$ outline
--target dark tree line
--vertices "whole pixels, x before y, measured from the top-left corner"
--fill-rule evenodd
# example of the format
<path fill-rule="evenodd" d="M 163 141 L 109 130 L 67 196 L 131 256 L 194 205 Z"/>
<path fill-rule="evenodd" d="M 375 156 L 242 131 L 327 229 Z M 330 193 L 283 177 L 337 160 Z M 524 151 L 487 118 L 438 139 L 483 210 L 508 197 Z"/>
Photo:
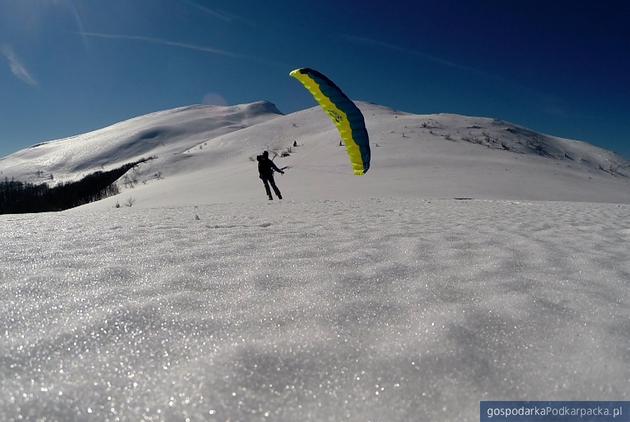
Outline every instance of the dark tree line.
<path fill-rule="evenodd" d="M 102 199 L 118 193 L 118 186 L 114 183 L 128 171 L 139 164 L 151 159 L 142 159 L 135 162 L 126 164 L 116 169 L 108 171 L 98 171 L 90 174 L 78 181 L 61 183 L 53 187 L 48 186 L 48 184 L 34 184 L 5 179 L 0 185 L 0 214 L 45 212 L 50 211 L 59 211 L 71 208 Z"/>

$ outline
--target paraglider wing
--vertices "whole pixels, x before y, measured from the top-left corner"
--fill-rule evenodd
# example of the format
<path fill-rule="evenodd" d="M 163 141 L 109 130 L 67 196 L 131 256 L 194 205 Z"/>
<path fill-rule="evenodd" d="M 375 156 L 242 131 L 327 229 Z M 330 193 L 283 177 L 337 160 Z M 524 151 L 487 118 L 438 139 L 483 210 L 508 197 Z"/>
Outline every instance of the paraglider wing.
<path fill-rule="evenodd" d="M 345 144 L 355 175 L 364 175 L 370 167 L 370 156 L 369 137 L 365 125 L 364 117 L 356 105 L 342 92 L 340 88 L 324 75 L 317 71 L 309 68 L 303 68 L 290 71 L 290 75 L 298 80 L 309 90 L 316 100 L 336 125 Z"/>

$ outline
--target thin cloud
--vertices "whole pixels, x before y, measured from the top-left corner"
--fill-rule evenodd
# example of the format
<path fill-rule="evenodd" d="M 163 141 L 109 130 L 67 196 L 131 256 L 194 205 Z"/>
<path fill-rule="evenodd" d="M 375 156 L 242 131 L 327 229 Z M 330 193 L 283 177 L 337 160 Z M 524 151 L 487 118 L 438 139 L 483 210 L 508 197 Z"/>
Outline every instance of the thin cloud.
<path fill-rule="evenodd" d="M 490 73 L 476 68 L 460 64 L 416 50 L 410 49 L 387 43 L 367 38 L 349 35 L 342 35 L 346 40 L 353 43 L 382 48 L 398 52 L 404 54 L 420 57 L 429 61 L 453 68 L 465 71 L 509 85 L 512 87 L 525 92 L 527 96 L 532 96 L 539 99 L 542 104 L 541 112 L 557 117 L 569 117 L 570 113 L 567 108 L 565 101 L 556 96 L 541 92 L 529 86 L 494 73 Z"/>
<path fill-rule="evenodd" d="M 221 11 L 209 8 L 205 6 L 200 5 L 192 1 L 188 0 L 182 0 L 182 2 L 190 6 L 200 10 L 216 18 L 224 21 L 230 23 L 232 22 L 233 18 L 227 14 Z"/>
<path fill-rule="evenodd" d="M 258 27 L 255 23 L 244 17 L 228 12 L 224 10 L 217 9 L 213 9 L 206 6 L 201 5 L 191 0 L 182 0 L 182 3 L 194 8 L 202 11 L 212 16 L 217 19 L 221 20 L 227 23 L 233 23 L 234 21 L 238 21 L 243 24 L 247 25 L 251 27 Z"/>
<path fill-rule="evenodd" d="M 384 42 L 362 37 L 344 34 L 343 36 L 347 41 L 358 44 L 386 49 L 408 55 L 419 57 L 432 62 L 456 69 L 468 72 L 503 83 L 524 92 L 523 97 L 532 96 L 542 103 L 541 111 L 546 114 L 556 117 L 568 118 L 575 113 L 569 112 L 565 101 L 558 97 L 541 92 L 531 87 L 513 80 L 508 79 L 500 75 L 491 73 L 472 67 L 464 65 L 419 51 Z"/>
<path fill-rule="evenodd" d="M 171 41 L 152 37 L 102 33 L 86 32 L 80 32 L 79 34 L 83 36 L 97 38 L 121 40 L 129 40 L 138 41 L 162 45 L 182 48 L 199 51 L 236 58 L 248 58 L 250 57 L 211 47 Z"/>
<path fill-rule="evenodd" d="M 411 49 L 388 43 L 367 38 L 350 35 L 345 35 L 345 39 L 356 44 L 360 44 L 378 47 L 413 56 L 419 57 L 432 62 L 446 66 L 479 74 L 486 76 L 490 76 L 485 72 L 469 66 L 463 65 L 426 53 L 417 50 Z"/>
<path fill-rule="evenodd" d="M 75 21 L 75 23 L 79 33 L 81 33 L 85 32 L 82 18 L 77 8 L 74 4 L 75 3 L 68 2 L 67 6 Z M 82 36 L 82 41 L 85 48 L 87 49 L 88 45 L 87 46 L 87 41 L 85 36 Z"/>
<path fill-rule="evenodd" d="M 217 93 L 210 92 L 205 95 L 202 100 L 202 104 L 208 105 L 212 105 L 225 106 L 228 104 L 227 100 L 221 95 Z"/>
<path fill-rule="evenodd" d="M 28 84 L 35 87 L 38 83 L 32 76 L 28 70 L 25 66 L 20 60 L 15 53 L 10 45 L 2 45 L 0 48 L 0 53 L 7 59 L 11 72 L 19 79 Z"/>
<path fill-rule="evenodd" d="M 208 46 L 203 46 L 192 44 L 177 42 L 158 38 L 142 36 L 88 32 L 80 32 L 79 34 L 86 37 L 119 40 L 127 40 L 136 41 L 192 50 L 224 56 L 236 59 L 246 60 L 275 65 L 284 65 L 284 64 L 268 60 L 224 50 Z"/>

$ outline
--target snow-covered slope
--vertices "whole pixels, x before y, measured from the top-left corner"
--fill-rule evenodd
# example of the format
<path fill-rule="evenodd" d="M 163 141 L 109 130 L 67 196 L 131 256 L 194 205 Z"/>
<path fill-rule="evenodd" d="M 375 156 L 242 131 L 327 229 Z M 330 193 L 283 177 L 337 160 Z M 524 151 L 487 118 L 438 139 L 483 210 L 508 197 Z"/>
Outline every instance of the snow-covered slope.
<path fill-rule="evenodd" d="M 282 115 L 275 106 L 268 102 L 262 101 L 257 103 L 224 107 L 220 106 L 198 105 L 157 112 L 127 120 L 99 130 L 55 141 L 44 142 L 6 157 L 0 160 L 0 171 L 2 176 L 24 181 L 36 182 L 49 179 L 52 173 L 54 180 L 72 180 L 94 171 L 113 168 L 143 157 L 158 156 L 154 165 L 159 168 L 168 168 L 181 159 L 181 152 L 205 140 L 261 122 Z"/>
<path fill-rule="evenodd" d="M 357 177 L 352 174 L 344 147 L 340 147 L 338 133 L 325 114 L 317 107 L 273 119 L 205 141 L 185 152 L 188 174 L 179 173 L 158 181 L 150 180 L 154 169 L 140 170 L 139 178 L 149 180 L 146 185 L 141 184 L 132 191 L 122 192 L 122 197 L 133 196 L 140 207 L 192 205 L 265 199 L 254 158 L 265 148 L 281 154 L 290 150 L 290 156 L 276 158 L 276 164 L 290 167 L 284 176 L 276 176 L 285 197 L 297 199 L 327 199 L 385 197 L 414 197 L 437 198 L 470 197 L 478 198 L 618 202 L 630 202 L 630 180 L 628 176 L 628 163 L 615 154 L 585 143 L 566 140 L 538 134 L 511 124 L 490 119 L 441 114 L 425 116 L 400 113 L 387 108 L 366 103 L 358 103 L 364 113 L 372 142 L 372 167 L 365 177 Z M 110 207 L 121 198 L 111 198 L 91 207 Z M 291 147 L 295 140 L 299 147 Z"/>
<path fill-rule="evenodd" d="M 0 161 L 2 175 L 17 178 L 43 176 L 52 173 L 59 178 L 76 178 L 87 172 L 133 160 L 143 156 L 157 155 L 158 159 L 141 166 L 129 176 L 138 182 L 132 191 L 123 191 L 122 198 L 132 196 L 140 207 L 193 205 L 265 199 L 257 173 L 255 157 L 265 148 L 287 156 L 274 160 L 280 165 L 289 167 L 286 176 L 279 178 L 279 184 L 288 199 L 328 199 L 344 197 L 414 197 L 437 198 L 470 197 L 476 198 L 613 202 L 630 202 L 630 164 L 620 156 L 589 144 L 540 134 L 516 125 L 493 119 L 446 114 L 415 115 L 364 102 L 358 103 L 365 116 L 372 143 L 372 167 L 365 177 L 352 176 L 344 147 L 339 147 L 339 133 L 319 107 L 281 116 L 275 106 L 267 101 L 252 104 L 229 107 L 196 106 L 151 114 L 85 135 L 49 143 L 16 153 Z M 109 208 L 122 199 L 118 196 L 87 207 Z"/>

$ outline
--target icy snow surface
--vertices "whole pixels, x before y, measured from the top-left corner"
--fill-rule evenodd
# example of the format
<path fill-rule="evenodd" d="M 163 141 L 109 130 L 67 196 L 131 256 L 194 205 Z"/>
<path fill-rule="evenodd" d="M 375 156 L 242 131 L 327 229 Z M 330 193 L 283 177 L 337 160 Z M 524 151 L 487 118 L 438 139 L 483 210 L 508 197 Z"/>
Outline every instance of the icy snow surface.
<path fill-rule="evenodd" d="M 356 198 L 352 200 L 324 200 L 220 204 L 191 207 L 143 209 L 128 208 L 0 217 L 0 420 L 226 420 L 477 421 L 480 400 L 513 399 L 630 400 L 630 205 L 551 202 Z"/>

